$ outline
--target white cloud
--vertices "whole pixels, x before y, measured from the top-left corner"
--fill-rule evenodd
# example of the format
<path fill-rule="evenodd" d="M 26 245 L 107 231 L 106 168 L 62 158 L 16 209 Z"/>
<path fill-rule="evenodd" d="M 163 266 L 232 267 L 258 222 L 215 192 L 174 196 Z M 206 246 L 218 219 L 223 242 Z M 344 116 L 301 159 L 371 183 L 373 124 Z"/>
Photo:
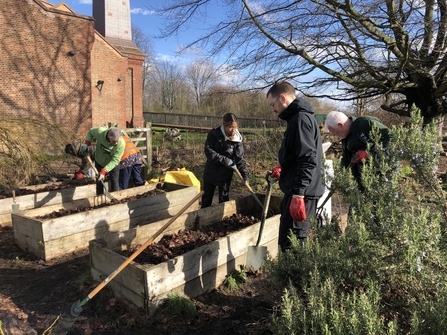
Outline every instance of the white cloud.
<path fill-rule="evenodd" d="M 155 14 L 155 11 L 141 8 L 134 8 L 130 10 L 131 14 L 136 14 L 147 15 L 151 15 Z"/>
<path fill-rule="evenodd" d="M 78 0 L 78 3 L 81 4 L 91 5 L 92 4 L 92 0 Z"/>

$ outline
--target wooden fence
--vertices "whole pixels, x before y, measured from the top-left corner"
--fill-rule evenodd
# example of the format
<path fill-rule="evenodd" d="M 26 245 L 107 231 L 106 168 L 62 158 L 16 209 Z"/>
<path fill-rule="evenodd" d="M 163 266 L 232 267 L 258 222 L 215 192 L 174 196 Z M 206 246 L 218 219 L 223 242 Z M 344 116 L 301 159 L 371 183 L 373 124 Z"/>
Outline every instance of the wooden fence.
<path fill-rule="evenodd" d="M 143 115 L 145 122 L 150 122 L 153 124 L 171 125 L 173 127 L 181 128 L 182 126 L 189 129 L 198 129 L 196 130 L 211 129 L 222 123 L 222 116 L 210 116 L 191 114 L 165 113 L 149 113 L 145 112 Z M 269 119 L 265 118 L 250 118 L 238 117 L 238 123 L 240 128 L 272 128 L 285 127 L 286 122 L 278 118 L 273 118 Z M 324 123 L 327 114 L 315 114 L 318 123 Z"/>

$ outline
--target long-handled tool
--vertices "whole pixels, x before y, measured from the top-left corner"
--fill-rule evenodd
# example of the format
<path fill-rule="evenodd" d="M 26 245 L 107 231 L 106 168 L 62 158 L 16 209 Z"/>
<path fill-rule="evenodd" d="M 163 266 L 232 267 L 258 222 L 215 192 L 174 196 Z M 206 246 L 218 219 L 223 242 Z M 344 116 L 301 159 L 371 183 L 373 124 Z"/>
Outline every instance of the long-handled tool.
<path fill-rule="evenodd" d="M 236 173 L 239 177 L 244 183 L 244 184 L 250 192 L 253 197 L 262 209 L 263 208 L 265 207 L 263 205 L 253 190 L 248 183 L 247 181 L 246 183 L 242 175 L 238 169 L 237 169 L 236 165 L 232 165 L 231 167 Z"/>
<path fill-rule="evenodd" d="M 103 180 L 100 180 L 103 186 L 105 195 L 111 200 L 118 201 L 108 190 Z M 95 166 L 94 165 L 90 157 L 91 156 L 86 156 L 87 159 L 90 165 L 93 169 L 95 173 L 97 178 L 99 178 L 99 173 Z"/>
<path fill-rule="evenodd" d="M 201 191 L 176 214 L 166 223 L 148 240 L 137 250 L 131 255 L 114 271 L 106 278 L 86 297 L 82 301 L 78 301 L 62 309 L 61 312 L 50 327 L 46 329 L 43 335 L 46 334 L 56 335 L 65 334 L 71 327 L 79 315 L 82 311 L 82 306 L 86 304 L 90 300 L 114 278 L 143 251 L 164 231 L 182 214 L 203 195 L 204 191 Z"/>
<path fill-rule="evenodd" d="M 267 254 L 267 246 L 259 246 L 262 236 L 262 234 L 265 222 L 268 215 L 269 205 L 272 192 L 272 185 L 280 179 L 269 179 L 271 172 L 272 171 L 268 171 L 266 175 L 267 185 L 267 192 L 264 201 L 262 217 L 260 225 L 259 233 L 257 241 L 255 246 L 248 246 L 246 265 L 252 267 L 255 271 L 259 269 L 265 261 Z"/>
<path fill-rule="evenodd" d="M 332 189 L 328 194 L 324 200 L 318 208 L 317 206 L 316 214 L 317 222 L 319 227 L 323 226 L 324 220 L 323 215 L 323 211 L 324 207 L 328 200 L 332 197 L 335 192 L 335 189 Z M 356 154 L 351 160 L 349 164 L 346 168 L 347 170 L 351 168 L 353 165 L 354 164 L 353 161 L 359 157 Z"/>
<path fill-rule="evenodd" d="M 15 190 L 12 190 L 13 200 L 12 209 L 12 213 L 16 213 L 15 214 L 19 212 L 20 205 L 16 203 L 16 197 Z"/>

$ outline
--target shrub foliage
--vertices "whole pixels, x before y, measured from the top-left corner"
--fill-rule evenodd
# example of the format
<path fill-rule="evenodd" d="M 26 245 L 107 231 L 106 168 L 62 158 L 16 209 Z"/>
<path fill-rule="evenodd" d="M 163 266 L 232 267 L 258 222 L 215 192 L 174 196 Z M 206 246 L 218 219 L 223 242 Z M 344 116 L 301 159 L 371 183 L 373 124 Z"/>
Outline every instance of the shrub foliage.
<path fill-rule="evenodd" d="M 335 172 L 330 186 L 343 195 L 350 208 L 347 227 L 343 233 L 333 227 L 338 225 L 337 219 L 320 227 L 314 225 L 311 239 L 302 245 L 291 235 L 293 248 L 279 255 L 278 259 L 269 263 L 268 268 L 284 287 L 280 311 L 273 316 L 273 333 L 282 334 L 447 334 L 446 233 L 446 195 L 436 173 L 439 156 L 439 141 L 436 128 L 432 125 L 424 126 L 419 113 L 414 110 L 409 128 L 393 127 L 393 140 L 388 150 L 377 147 L 378 160 L 368 160 L 361 175 L 366 191 L 360 192 L 349 171 L 339 168 L 335 161 Z"/>

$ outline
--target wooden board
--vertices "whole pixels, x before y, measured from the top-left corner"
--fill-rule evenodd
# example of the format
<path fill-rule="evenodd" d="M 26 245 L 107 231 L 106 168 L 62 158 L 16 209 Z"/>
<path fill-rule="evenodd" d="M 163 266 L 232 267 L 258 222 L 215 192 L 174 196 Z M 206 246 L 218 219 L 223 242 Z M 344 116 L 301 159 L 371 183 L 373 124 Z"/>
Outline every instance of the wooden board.
<path fill-rule="evenodd" d="M 16 196 L 16 204 L 19 204 L 20 211 L 57 204 L 66 203 L 79 199 L 87 198 L 96 195 L 96 184 L 90 184 L 66 189 L 46 191 L 20 196 Z M 0 199 L 0 224 L 10 225 L 12 220 L 11 218 L 12 208 L 14 202 L 12 197 L 8 198 Z M 25 189 L 36 191 L 41 190 L 51 185 L 60 185 L 63 183 L 57 182 L 58 183 L 36 185 L 23 188 Z"/>
<path fill-rule="evenodd" d="M 205 293 L 219 286 L 233 269 L 239 269 L 239 264 L 246 264 L 247 251 L 249 246 L 255 245 L 258 235 L 260 222 L 213 242 L 195 249 L 183 255 L 156 265 L 143 265 L 133 262 L 129 265 L 108 284 L 117 296 L 127 300 L 139 307 L 145 308 L 149 313 L 154 312 L 162 300 L 171 294 L 177 294 L 193 298 Z M 91 274 L 95 280 L 101 281 L 120 266 L 125 259 L 118 253 L 135 245 L 144 243 L 168 220 L 161 221 L 127 231 L 109 235 L 100 241 L 96 240 L 90 241 L 90 247 Z M 194 211 L 181 215 L 159 238 L 166 234 L 183 229 L 193 229 L 220 221 L 225 217 L 235 213 L 248 214 L 257 208 L 258 204 L 249 196 L 210 207 Z M 266 220 L 260 246 L 267 246 L 268 250 L 272 257 L 276 256 L 278 248 L 279 214 Z M 278 214 L 281 197 L 272 197 L 270 208 Z"/>
<path fill-rule="evenodd" d="M 12 215 L 12 222 L 15 242 L 23 249 L 45 260 L 65 255 L 78 249 L 88 247 L 89 240 L 101 238 L 109 234 L 128 230 L 142 224 L 147 224 L 158 220 L 172 217 L 196 195 L 198 191 L 196 186 L 192 186 L 164 183 L 162 187 L 166 192 L 162 194 L 147 197 L 122 203 L 94 209 L 57 218 L 43 219 L 37 219 L 36 215 L 51 213 L 42 208 L 25 211 Z M 120 192 L 121 199 L 130 194 L 134 195 L 146 193 L 151 188 L 147 185 L 123 191 L 114 192 L 113 195 Z M 198 201 L 186 211 L 196 210 L 199 206 Z M 89 202 L 93 199 L 85 199 L 80 202 Z M 73 207 L 66 204 L 62 206 Z"/>

